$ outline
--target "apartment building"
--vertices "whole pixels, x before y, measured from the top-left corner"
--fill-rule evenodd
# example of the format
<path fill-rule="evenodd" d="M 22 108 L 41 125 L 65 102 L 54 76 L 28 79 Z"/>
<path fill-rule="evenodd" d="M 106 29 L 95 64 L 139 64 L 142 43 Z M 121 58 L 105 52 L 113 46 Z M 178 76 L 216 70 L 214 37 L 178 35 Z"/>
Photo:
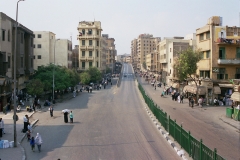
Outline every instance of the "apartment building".
<path fill-rule="evenodd" d="M 100 40 L 100 48 L 101 62 L 101 66 L 100 70 L 105 71 L 106 71 L 107 67 L 107 57 L 108 49 L 108 45 L 107 41 L 108 37 L 105 33 L 105 35 L 103 34 Z"/>
<path fill-rule="evenodd" d="M 138 43 L 137 39 L 135 39 L 131 41 L 131 50 L 132 64 L 133 68 L 137 68 L 138 61 L 140 64 L 139 60 L 140 62 L 140 56 L 138 59 L 138 52 L 137 47 L 138 49 L 137 45 L 138 47 Z"/>
<path fill-rule="evenodd" d="M 115 58 L 117 55 L 117 51 L 115 47 L 115 39 L 113 38 L 109 38 L 108 36 L 107 40 L 108 48 L 107 55 L 107 59 L 106 63 L 107 61 L 107 66 L 113 70 L 114 70 L 114 67 L 116 62 Z"/>
<path fill-rule="evenodd" d="M 11 18 L 4 13 L 0 12 L 0 112 L 6 104 L 6 103 L 10 101 L 13 91 L 14 67 L 16 64 L 17 91 L 17 95 L 21 94 L 25 92 L 26 84 L 29 80 L 29 76 L 34 72 L 33 67 L 33 31 L 32 31 L 19 23 L 17 26 L 17 41 L 16 56 L 17 62 L 12 61 L 14 60 L 15 28 L 16 21 Z"/>
<path fill-rule="evenodd" d="M 124 62 L 127 63 L 132 63 L 132 59 L 131 56 L 125 56 L 123 59 Z"/>
<path fill-rule="evenodd" d="M 155 73 L 157 73 L 157 60 L 158 54 L 157 50 L 155 50 L 150 53 L 146 55 L 146 67 L 148 71 Z"/>
<path fill-rule="evenodd" d="M 161 38 L 159 37 L 153 37 L 153 35 L 149 34 L 141 34 L 138 36 L 137 43 L 137 51 L 138 59 L 137 68 L 142 70 L 144 69 L 143 67 L 143 63 L 146 63 L 146 56 L 147 54 L 152 52 L 152 51 L 156 50 L 157 43 L 158 44 L 161 40 Z M 132 41 L 133 43 L 132 47 L 134 48 L 136 44 L 135 40 Z M 137 53 L 133 53 L 133 50 L 131 54 L 135 54 Z"/>
<path fill-rule="evenodd" d="M 56 39 L 54 33 L 49 31 L 34 31 L 34 68 L 36 71 L 39 67 L 48 65 L 55 62 L 56 65 L 64 66 L 68 68 L 72 68 L 72 59 L 71 61 L 72 53 L 72 42 L 66 39 Z"/>
<path fill-rule="evenodd" d="M 240 79 L 240 27 L 233 26 L 233 27 L 226 26 L 222 26 L 222 17 L 216 16 L 212 16 L 214 17 L 209 18 L 207 24 L 200 28 L 196 29 L 197 47 L 201 49 L 203 54 L 202 59 L 198 64 L 198 68 L 197 73 L 200 77 L 205 78 L 210 78 L 213 82 L 213 87 L 208 89 L 208 94 L 220 97 L 218 98 L 224 97 L 233 93 L 233 84 L 229 82 L 232 79 Z"/>
<path fill-rule="evenodd" d="M 186 39 L 183 38 L 185 37 L 165 37 L 162 41 L 157 44 L 157 51 L 159 54 L 159 63 L 161 64 L 157 64 L 157 68 L 160 67 L 161 81 L 172 86 L 172 82 L 173 84 L 177 79 L 177 78 L 174 71 L 174 61 L 175 59 L 181 51 L 185 50 L 190 46 L 190 42 L 194 41 L 194 39 L 190 40 Z"/>
<path fill-rule="evenodd" d="M 102 33 L 101 22 L 99 21 L 80 21 L 79 24 L 77 29 L 78 29 L 79 34 L 77 39 L 79 40 L 79 70 L 82 71 L 83 71 L 89 68 L 90 67 L 96 67 L 100 70 L 102 70 L 103 69 L 102 64 L 101 45 L 100 40 L 101 42 L 101 31 Z"/>

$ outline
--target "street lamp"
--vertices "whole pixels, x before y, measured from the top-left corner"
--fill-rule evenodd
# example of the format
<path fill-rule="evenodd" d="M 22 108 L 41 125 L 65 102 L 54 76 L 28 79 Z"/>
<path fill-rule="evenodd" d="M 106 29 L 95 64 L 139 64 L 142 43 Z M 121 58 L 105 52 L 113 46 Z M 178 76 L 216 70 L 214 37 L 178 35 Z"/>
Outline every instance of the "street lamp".
<path fill-rule="evenodd" d="M 23 0 L 18 0 L 17 4 L 16 13 L 16 18 L 15 33 L 15 42 L 14 46 L 15 44 L 14 51 L 14 95 L 13 93 L 14 97 L 14 147 L 17 147 L 17 141 L 16 126 L 16 59 L 17 43 L 17 35 L 18 19 L 18 3 L 21 1 L 25 1 Z"/>
<path fill-rule="evenodd" d="M 54 60 L 53 73 L 53 96 L 52 101 L 53 105 L 55 102 L 54 98 L 55 100 L 54 96 L 55 90 L 54 91 L 55 86 L 55 82 L 54 84 L 55 80 L 55 74 L 54 76 L 55 72 L 54 74 L 55 70 L 55 50 L 56 42 L 61 39 L 56 39 L 54 42 Z"/>

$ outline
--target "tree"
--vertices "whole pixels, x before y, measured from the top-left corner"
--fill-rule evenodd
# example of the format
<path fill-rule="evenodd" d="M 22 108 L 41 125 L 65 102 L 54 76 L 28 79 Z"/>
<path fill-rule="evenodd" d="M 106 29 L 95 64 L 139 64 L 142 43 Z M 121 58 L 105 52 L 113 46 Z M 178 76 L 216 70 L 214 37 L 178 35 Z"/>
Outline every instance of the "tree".
<path fill-rule="evenodd" d="M 143 67 L 146 71 L 146 63 L 145 60 L 142 64 Z"/>
<path fill-rule="evenodd" d="M 176 75 L 180 81 L 189 80 L 190 78 L 190 81 L 194 81 L 194 82 L 196 85 L 197 88 L 197 81 L 200 80 L 196 77 L 197 63 L 201 60 L 201 56 L 202 52 L 199 50 L 194 51 L 190 46 L 187 50 L 184 50 L 180 52 L 178 58 L 175 59 L 174 70 L 175 68 L 176 74 Z M 198 96 L 198 88 L 197 90 L 197 98 Z"/>
<path fill-rule="evenodd" d="M 42 80 L 36 79 L 31 80 L 26 86 L 28 94 L 32 95 L 36 95 L 39 96 L 44 92 L 43 87 L 44 89 L 44 84 L 40 81 Z"/>
<path fill-rule="evenodd" d="M 102 75 L 101 77 L 101 73 L 97 67 L 90 67 L 87 71 L 87 72 L 90 76 L 90 81 L 94 83 L 98 82 L 99 80 L 100 82 Z"/>
<path fill-rule="evenodd" d="M 91 77 L 89 73 L 88 72 L 84 72 L 80 74 L 80 78 L 82 83 L 85 84 L 85 85 L 90 83 Z"/>
<path fill-rule="evenodd" d="M 112 72 L 111 68 L 107 67 L 106 68 L 106 73 L 111 73 Z"/>

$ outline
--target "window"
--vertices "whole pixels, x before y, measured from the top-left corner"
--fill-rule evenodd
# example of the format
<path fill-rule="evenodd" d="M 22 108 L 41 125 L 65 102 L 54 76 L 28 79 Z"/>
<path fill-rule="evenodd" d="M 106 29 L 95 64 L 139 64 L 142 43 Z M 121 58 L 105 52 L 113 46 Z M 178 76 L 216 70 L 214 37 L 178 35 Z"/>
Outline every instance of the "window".
<path fill-rule="evenodd" d="M 206 77 L 210 78 L 210 71 L 209 70 L 205 71 L 201 71 L 200 69 L 200 77 L 206 78 Z"/>
<path fill-rule="evenodd" d="M 210 50 L 208 51 L 206 51 L 206 58 L 210 58 Z"/>
<path fill-rule="evenodd" d="M 171 62 L 171 57 L 170 59 L 170 64 Z M 158 57 L 157 56 L 157 58 L 158 58 Z"/>
<path fill-rule="evenodd" d="M 35 56 L 33 56 L 33 59 L 35 59 Z"/>
<path fill-rule="evenodd" d="M 199 41 L 205 40 L 204 39 L 204 34 L 203 33 L 199 35 Z"/>
<path fill-rule="evenodd" d="M 92 67 L 92 62 L 89 62 L 89 67 Z"/>
<path fill-rule="evenodd" d="M 206 39 L 210 39 L 210 32 L 208 32 L 210 31 L 206 32 Z"/>
<path fill-rule="evenodd" d="M 41 44 L 38 44 L 38 48 L 41 48 Z"/>
<path fill-rule="evenodd" d="M 85 66 L 85 62 L 82 62 L 82 67 L 84 70 Z"/>
<path fill-rule="evenodd" d="M 40 59 L 41 59 L 41 55 L 38 55 L 37 58 Z"/>
<path fill-rule="evenodd" d="M 34 33 L 33 38 L 35 38 L 35 34 Z"/>
<path fill-rule="evenodd" d="M 225 59 L 225 47 L 220 47 L 219 50 L 219 59 Z"/>
<path fill-rule="evenodd" d="M 240 68 L 236 68 L 236 72 L 235 77 L 236 79 L 240 79 Z"/>
<path fill-rule="evenodd" d="M 5 30 L 2 30 L 2 41 L 5 41 Z"/>
<path fill-rule="evenodd" d="M 11 68 L 11 58 L 12 57 L 8 56 L 8 68 Z"/>
<path fill-rule="evenodd" d="M 99 55 L 97 50 L 97 56 L 96 57 L 100 56 Z"/>
<path fill-rule="evenodd" d="M 35 44 L 34 43 L 33 48 L 35 48 Z"/>
<path fill-rule="evenodd" d="M 42 38 L 41 34 L 38 34 L 38 38 Z"/>
<path fill-rule="evenodd" d="M 25 34 L 21 33 L 21 43 L 23 43 L 24 35 Z"/>
<path fill-rule="evenodd" d="M 219 80 L 224 79 L 228 79 L 228 74 L 224 74 L 226 73 L 226 69 L 224 68 L 219 68 L 219 74 L 217 74 L 217 79 L 221 79 Z"/>
<path fill-rule="evenodd" d="M 97 68 L 98 66 L 98 61 L 97 63 Z"/>
<path fill-rule="evenodd" d="M 8 40 L 10 43 L 10 30 L 8 30 Z"/>
<path fill-rule="evenodd" d="M 97 35 L 99 35 L 99 31 L 97 31 Z"/>
<path fill-rule="evenodd" d="M 31 38 L 31 47 L 33 47 L 33 38 Z"/>
<path fill-rule="evenodd" d="M 239 59 L 240 59 L 240 47 L 237 47 L 236 50 L 236 58 Z"/>
<path fill-rule="evenodd" d="M 203 59 L 204 59 L 204 52 L 201 52 L 200 54 L 200 58 Z"/>
<path fill-rule="evenodd" d="M 89 40 L 89 45 L 92 46 L 92 40 Z"/>
<path fill-rule="evenodd" d="M 85 35 L 85 29 L 82 29 L 82 35 Z"/>
<path fill-rule="evenodd" d="M 92 57 L 92 51 L 89 51 L 89 57 Z"/>
<path fill-rule="evenodd" d="M 97 41 L 97 46 L 99 46 L 99 41 Z"/>
<path fill-rule="evenodd" d="M 23 57 L 21 57 L 21 68 L 23 68 Z"/>
<path fill-rule="evenodd" d="M 82 57 L 85 57 L 85 51 L 82 51 Z"/>
<path fill-rule="evenodd" d="M 92 33 L 92 29 L 88 29 L 88 34 L 91 35 Z"/>
<path fill-rule="evenodd" d="M 82 40 L 82 45 L 85 46 L 85 40 Z"/>

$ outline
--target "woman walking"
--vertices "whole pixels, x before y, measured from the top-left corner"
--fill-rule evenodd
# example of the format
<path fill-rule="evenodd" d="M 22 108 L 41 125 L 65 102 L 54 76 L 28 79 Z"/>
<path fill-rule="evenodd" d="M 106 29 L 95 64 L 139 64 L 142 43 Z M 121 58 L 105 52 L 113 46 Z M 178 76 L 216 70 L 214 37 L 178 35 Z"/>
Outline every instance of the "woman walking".
<path fill-rule="evenodd" d="M 70 121 L 70 123 L 73 123 L 73 115 L 72 110 L 69 115 Z"/>
<path fill-rule="evenodd" d="M 30 145 L 33 152 L 34 152 L 35 146 L 35 140 L 33 136 L 30 141 Z"/>
<path fill-rule="evenodd" d="M 39 153 L 40 152 L 41 152 L 42 136 L 41 138 L 41 136 L 38 132 L 35 138 L 35 144 L 37 145 Z"/>
<path fill-rule="evenodd" d="M 51 105 L 49 109 L 50 113 L 50 116 L 53 117 L 53 107 Z"/>

